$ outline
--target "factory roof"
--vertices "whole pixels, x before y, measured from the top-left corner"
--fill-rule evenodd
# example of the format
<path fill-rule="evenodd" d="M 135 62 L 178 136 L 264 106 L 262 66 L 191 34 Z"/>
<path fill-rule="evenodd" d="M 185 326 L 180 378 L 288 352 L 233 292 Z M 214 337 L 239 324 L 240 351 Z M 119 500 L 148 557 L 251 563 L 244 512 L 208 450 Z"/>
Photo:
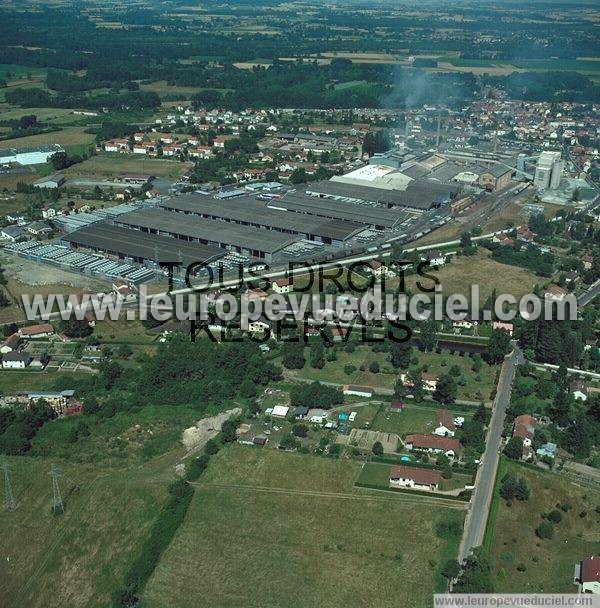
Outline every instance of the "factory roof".
<path fill-rule="evenodd" d="M 264 226 L 282 232 L 287 232 L 291 234 L 307 234 L 339 240 L 345 240 L 364 229 L 363 225 L 355 222 L 340 220 L 324 220 L 320 218 L 302 218 L 268 207 L 265 201 L 257 200 L 255 196 L 246 196 L 225 200 L 218 200 L 214 198 L 195 194 L 189 194 L 171 198 L 159 205 L 166 209 L 173 209 L 205 217 L 223 220 L 260 227 Z"/>
<path fill-rule="evenodd" d="M 159 262 L 180 262 L 185 265 L 199 261 L 212 262 L 224 256 L 225 252 L 219 248 L 206 246 L 198 243 L 190 243 L 164 236 L 154 235 L 106 224 L 94 224 L 63 236 L 63 240 L 81 246 L 119 254 L 128 257 L 142 258 L 146 260 L 156 261 L 157 256 Z"/>
<path fill-rule="evenodd" d="M 231 246 L 271 253 L 278 251 L 298 240 L 291 235 L 287 235 L 279 232 L 240 225 L 228 222 L 174 213 L 160 209 L 149 208 L 121 215 L 114 220 L 119 224 L 164 233 L 168 233 L 180 237 L 197 239 L 222 246 Z"/>
<path fill-rule="evenodd" d="M 306 188 L 306 192 L 322 195 L 374 202 L 386 205 L 393 205 L 409 207 L 423 210 L 428 209 L 436 204 L 445 200 L 458 191 L 457 187 L 437 183 L 432 181 L 422 180 L 412 180 L 404 191 L 386 190 L 373 187 L 352 185 L 331 181 L 322 181 L 311 184 Z"/>
<path fill-rule="evenodd" d="M 386 228 L 393 228 L 402 221 L 406 219 L 406 215 L 398 210 L 388 209 L 374 205 L 365 205 L 343 200 L 335 200 L 328 198 L 320 198 L 316 196 L 310 196 L 302 192 L 290 191 L 279 199 L 270 201 L 266 204 L 273 209 L 282 209 L 294 212 L 327 218 L 331 218 L 356 222 L 371 226 L 382 226 Z"/>

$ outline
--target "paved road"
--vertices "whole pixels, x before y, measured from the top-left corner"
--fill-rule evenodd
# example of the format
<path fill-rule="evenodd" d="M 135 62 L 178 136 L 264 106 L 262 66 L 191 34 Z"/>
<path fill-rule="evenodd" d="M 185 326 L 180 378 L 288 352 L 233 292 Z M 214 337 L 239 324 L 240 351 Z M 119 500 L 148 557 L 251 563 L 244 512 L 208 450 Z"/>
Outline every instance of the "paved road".
<path fill-rule="evenodd" d="M 591 302 L 600 292 L 600 278 L 585 292 L 578 299 L 578 307 L 582 308 Z"/>
<path fill-rule="evenodd" d="M 459 550 L 459 562 L 462 562 L 473 548 L 482 545 L 498 466 L 502 431 L 507 408 L 509 403 L 516 364 L 523 361 L 523 356 L 517 345 L 513 343 L 514 351 L 505 359 L 499 380 L 492 416 L 488 430 L 483 462 L 478 471 L 475 484 L 476 486 L 465 525 L 463 536 Z"/>

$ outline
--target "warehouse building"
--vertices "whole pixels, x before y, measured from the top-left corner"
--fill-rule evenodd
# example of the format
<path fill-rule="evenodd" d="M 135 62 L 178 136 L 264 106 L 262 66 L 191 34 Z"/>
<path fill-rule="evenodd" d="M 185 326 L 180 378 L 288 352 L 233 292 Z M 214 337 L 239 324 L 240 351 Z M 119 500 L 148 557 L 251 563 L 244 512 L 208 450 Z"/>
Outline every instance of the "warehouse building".
<path fill-rule="evenodd" d="M 195 194 L 189 194 L 169 199 L 159 205 L 165 210 L 267 230 L 288 234 L 304 239 L 329 245 L 340 246 L 363 231 L 366 227 L 362 223 L 350 221 L 300 217 L 296 217 L 276 209 L 269 208 L 266 203 L 251 196 L 244 196 L 226 200 L 218 200 L 214 198 Z"/>
<path fill-rule="evenodd" d="M 154 235 L 160 235 L 186 241 L 222 248 L 255 258 L 262 259 L 268 262 L 272 261 L 287 247 L 297 242 L 298 238 L 275 231 L 261 230 L 256 228 L 203 218 L 192 218 L 188 216 L 159 209 L 150 208 L 122 215 L 115 219 L 115 223 L 120 226 Z"/>
<path fill-rule="evenodd" d="M 398 209 L 388 209 L 372 203 L 357 204 L 344 198 L 323 197 L 313 196 L 299 192 L 290 191 L 278 199 L 273 199 L 267 203 L 268 207 L 279 210 L 336 220 L 350 221 L 381 230 L 391 230 L 401 227 L 399 226 L 409 218 L 406 213 Z M 347 186 L 352 191 L 357 187 Z"/>
<path fill-rule="evenodd" d="M 0 165 L 7 165 L 15 163 L 22 165 L 34 165 L 47 163 L 52 155 L 58 152 L 64 152 L 63 148 L 57 144 L 47 145 L 32 147 L 0 149 Z"/>
<path fill-rule="evenodd" d="M 198 243 L 190 243 L 163 236 L 146 234 L 142 232 L 107 224 L 95 224 L 63 236 L 63 241 L 69 243 L 71 247 L 106 253 L 119 259 L 130 260 L 140 264 L 149 263 L 153 265 L 169 263 L 181 264 L 185 266 L 193 263 L 202 262 L 211 264 L 222 258 L 226 254 L 223 250 Z"/>
<path fill-rule="evenodd" d="M 322 181 L 311 184 L 306 187 L 306 193 L 311 196 L 355 203 L 364 204 L 369 203 L 388 208 L 402 208 L 412 211 L 424 211 L 446 205 L 455 198 L 460 189 L 458 185 L 450 185 L 429 181 L 423 181 L 411 180 L 404 190 L 385 189 L 376 187 L 351 184 L 335 181 Z"/>

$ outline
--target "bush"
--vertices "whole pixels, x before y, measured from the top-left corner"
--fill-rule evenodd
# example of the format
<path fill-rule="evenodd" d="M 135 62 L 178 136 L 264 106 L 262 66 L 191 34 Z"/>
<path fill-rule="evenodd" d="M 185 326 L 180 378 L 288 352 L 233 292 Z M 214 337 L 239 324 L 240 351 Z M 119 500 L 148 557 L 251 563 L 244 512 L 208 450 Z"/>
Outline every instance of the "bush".
<path fill-rule="evenodd" d="M 186 479 L 189 481 L 194 481 L 198 479 L 202 474 L 207 467 L 211 457 L 207 454 L 203 454 L 193 459 L 189 464 L 186 473 Z"/>
<path fill-rule="evenodd" d="M 372 451 L 374 455 L 379 456 L 383 455 L 383 446 L 380 441 L 375 441 L 372 447 Z"/>
<path fill-rule="evenodd" d="M 343 369 L 345 374 L 347 375 L 351 375 L 356 371 L 357 367 L 351 364 L 346 364 Z"/>
<path fill-rule="evenodd" d="M 562 515 L 559 510 L 553 509 L 547 516 L 548 521 L 552 522 L 553 524 L 557 524 L 561 522 L 562 520 Z"/>
<path fill-rule="evenodd" d="M 308 428 L 306 425 L 302 424 L 297 424 L 293 426 L 292 430 L 293 434 L 297 437 L 307 437 L 308 433 Z"/>
<path fill-rule="evenodd" d="M 206 444 L 204 448 L 205 453 L 210 456 L 216 454 L 219 450 L 219 445 L 215 439 L 210 439 Z"/>
<path fill-rule="evenodd" d="M 535 532 L 538 537 L 542 539 L 552 539 L 554 535 L 554 527 L 552 523 L 548 521 L 543 521 L 545 522 L 540 523 L 538 527 L 536 528 Z"/>

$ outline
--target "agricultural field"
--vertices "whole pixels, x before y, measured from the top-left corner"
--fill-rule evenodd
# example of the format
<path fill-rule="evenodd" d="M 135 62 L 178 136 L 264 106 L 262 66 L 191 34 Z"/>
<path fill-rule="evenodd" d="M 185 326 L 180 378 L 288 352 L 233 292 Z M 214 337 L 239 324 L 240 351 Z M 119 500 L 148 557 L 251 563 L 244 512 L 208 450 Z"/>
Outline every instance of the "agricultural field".
<path fill-rule="evenodd" d="M 192 164 L 168 160 L 133 157 L 129 155 L 117 155 L 101 154 L 92 157 L 85 161 L 69 167 L 64 173 L 68 178 L 81 177 L 115 177 L 127 173 L 134 173 L 147 174 L 159 177 L 178 179 Z"/>
<path fill-rule="evenodd" d="M 166 483 L 154 483 L 147 473 L 114 470 L 55 462 L 60 473 L 59 483 L 66 510 L 62 516 L 51 515 L 52 489 L 49 473 L 50 460 L 21 457 L 9 459 L 13 490 L 18 506 L 14 512 L 1 512 L 2 532 L 0 540 L 0 605 L 8 608 L 25 606 L 38 607 L 77 607 L 108 605 L 110 594 L 119 583 L 135 549 L 142 540 L 157 514 L 164 495 Z"/>
<path fill-rule="evenodd" d="M 195 607 L 201 601 L 207 605 L 223 608 L 231 606 L 320 606 L 361 605 L 421 607 L 427 604 L 434 589 L 444 588 L 439 573 L 440 565 L 455 553 L 457 541 L 438 538 L 434 528 L 439 521 L 462 520 L 463 505 L 449 506 L 435 504 L 434 499 L 378 493 L 352 487 L 360 464 L 235 445 L 222 450 L 214 459 L 197 487 L 185 520 L 159 563 L 142 596 L 145 606 L 164 608 L 168 606 Z M 202 586 L 190 585 L 198 574 L 202 572 Z"/>
<path fill-rule="evenodd" d="M 515 592 L 524 593 L 575 593 L 576 589 L 572 583 L 574 565 L 584 557 L 600 553 L 600 490 L 596 487 L 590 487 L 577 484 L 558 474 L 537 470 L 507 461 L 505 471 L 524 478 L 531 491 L 531 497 L 525 502 L 515 501 L 510 507 L 500 498 L 491 533 L 490 550 L 492 554 L 495 592 L 508 593 Z M 542 540 L 536 536 L 535 529 L 543 521 L 540 515 L 555 509 L 557 505 L 571 505 L 567 512 L 559 508 L 563 520 L 554 526 L 554 538 Z"/>
<path fill-rule="evenodd" d="M 489 251 L 480 247 L 474 256 L 454 257 L 451 262 L 437 270 L 428 270 L 427 272 L 435 275 L 441 283 L 444 295 L 463 294 L 470 301 L 471 285 L 479 285 L 480 302 L 484 302 L 487 297 L 496 289 L 497 293 L 510 293 L 518 299 L 526 293 L 530 293 L 534 285 L 539 282 L 539 278 L 532 272 L 522 268 L 502 264 L 491 259 Z M 418 291 L 417 280 L 427 287 L 431 287 L 431 281 L 422 278 L 417 275 L 413 275 L 406 278 L 407 287 L 414 292 Z M 390 289 L 394 287 L 394 281 L 388 281 Z"/>
<path fill-rule="evenodd" d="M 155 81 L 155 82 L 140 85 L 140 90 L 156 92 L 159 97 L 163 98 L 168 96 L 172 98 L 175 96 L 182 100 L 186 100 L 199 91 L 199 87 L 174 86 L 168 85 L 166 81 Z"/>
<path fill-rule="evenodd" d="M 5 148 L 14 147 L 27 147 L 43 145 L 58 144 L 62 146 L 68 152 L 81 154 L 94 143 L 94 135 L 85 132 L 84 127 L 65 127 L 59 131 L 34 135 L 13 139 L 8 139 L 1 142 L 1 146 Z"/>

